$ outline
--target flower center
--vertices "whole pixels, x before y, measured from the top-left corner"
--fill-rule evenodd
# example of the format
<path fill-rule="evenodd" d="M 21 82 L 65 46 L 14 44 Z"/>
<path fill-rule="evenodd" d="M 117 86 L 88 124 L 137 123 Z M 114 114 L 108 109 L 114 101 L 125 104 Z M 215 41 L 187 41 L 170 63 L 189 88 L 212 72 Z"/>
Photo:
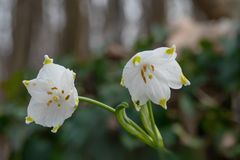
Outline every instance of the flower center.
<path fill-rule="evenodd" d="M 153 73 L 155 69 L 154 65 L 150 64 L 143 64 L 143 66 L 141 68 L 141 76 L 145 84 L 146 82 L 147 84 L 147 80 L 146 75 L 150 81 L 153 77 Z"/>
<path fill-rule="evenodd" d="M 49 107 L 53 104 L 55 103 L 58 107 L 61 107 L 61 103 L 64 101 L 65 101 L 69 100 L 70 96 L 71 95 L 66 95 L 64 90 L 60 90 L 56 87 L 52 87 L 50 91 L 47 91 L 47 94 L 50 95 L 50 99 L 48 100 L 47 105 Z"/>

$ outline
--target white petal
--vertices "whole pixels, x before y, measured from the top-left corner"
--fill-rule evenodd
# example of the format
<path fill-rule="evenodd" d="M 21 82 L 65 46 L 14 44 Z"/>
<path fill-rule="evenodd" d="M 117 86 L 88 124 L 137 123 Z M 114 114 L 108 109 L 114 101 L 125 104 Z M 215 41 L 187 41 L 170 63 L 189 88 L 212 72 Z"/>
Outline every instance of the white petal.
<path fill-rule="evenodd" d="M 28 108 L 28 116 L 32 118 L 36 124 L 38 124 L 47 127 L 53 127 L 58 126 L 63 124 L 64 120 L 70 117 L 74 111 L 75 110 L 73 107 L 69 107 L 65 106 L 59 107 L 57 105 L 53 104 L 51 106 L 47 106 L 47 104 L 45 103 L 40 103 L 34 99 L 32 98 L 30 101 Z"/>
<path fill-rule="evenodd" d="M 142 105 L 146 103 L 148 99 L 147 98 L 145 93 L 145 89 L 146 85 L 142 79 L 140 70 L 137 66 L 137 68 L 133 67 L 125 67 L 123 71 L 123 76 L 122 76 L 124 81 L 124 85 L 129 91 L 132 99 L 136 104 L 136 102 L 140 105 Z"/>
<path fill-rule="evenodd" d="M 161 47 L 153 50 L 154 57 L 155 56 L 157 55 L 159 58 L 167 60 L 174 60 L 177 56 L 175 49 L 176 50 L 174 47 L 176 46 L 172 46 L 171 48 L 165 47 Z M 173 49 L 173 52 L 170 54 L 167 53 L 167 52 L 170 48 L 170 50 Z"/>
<path fill-rule="evenodd" d="M 67 109 L 69 108 L 73 108 L 77 105 L 78 95 L 76 88 L 72 89 L 69 93 L 67 93 L 65 98 L 62 103 L 62 106 L 66 107 Z"/>
<path fill-rule="evenodd" d="M 62 74 L 65 72 L 66 68 L 60 65 L 56 64 L 46 64 L 41 68 L 37 77 L 37 79 L 43 79 L 48 80 L 54 82 L 54 84 L 58 86 L 58 87 L 60 86 L 60 82 L 62 77 Z"/>
<path fill-rule="evenodd" d="M 48 99 L 49 99 L 50 95 L 49 96 L 48 92 L 50 89 L 49 82 L 47 80 L 39 79 L 32 79 L 34 80 L 30 80 L 26 86 L 27 89 L 29 93 L 32 97 L 36 99 L 36 101 L 40 102 L 45 101 Z M 23 82 L 25 82 L 24 80 Z"/>
<path fill-rule="evenodd" d="M 67 92 L 73 89 L 74 87 L 74 72 L 69 70 L 70 69 L 65 69 L 65 70 L 62 74 L 60 79 L 61 79 L 60 85 L 62 89 L 66 91 Z"/>
<path fill-rule="evenodd" d="M 125 87 L 129 86 L 131 85 L 133 80 L 137 77 L 140 71 L 139 68 L 127 67 L 129 68 L 125 67 L 123 71 L 123 75 L 122 76 L 124 83 Z"/>
<path fill-rule="evenodd" d="M 143 90 L 143 88 L 136 89 L 130 88 L 128 88 L 129 92 L 130 92 L 131 98 L 134 103 L 139 106 L 146 104 L 148 100 L 148 98 Z"/>
<path fill-rule="evenodd" d="M 144 54 L 147 55 L 145 59 L 144 58 L 143 63 L 151 64 L 156 63 L 161 64 L 165 63 L 169 61 L 175 60 L 176 56 L 177 56 L 176 52 L 174 52 L 171 54 L 167 54 L 166 51 L 170 48 L 165 47 L 161 47 L 150 51 L 149 50 L 150 54 Z"/>
<path fill-rule="evenodd" d="M 127 63 L 124 68 L 125 69 L 135 69 L 139 67 L 137 66 L 139 66 L 144 63 L 145 63 L 144 61 L 147 57 L 151 55 L 152 51 L 150 50 L 148 51 L 146 51 L 140 52 L 134 55 Z M 134 60 L 136 57 L 140 57 L 139 62 L 138 60 L 138 64 L 137 62 L 135 65 Z"/>
<path fill-rule="evenodd" d="M 132 84 L 128 86 L 128 89 L 131 96 L 132 101 L 138 105 L 142 105 L 146 104 L 146 103 L 148 99 L 145 93 L 145 84 L 143 84 L 143 83 L 136 80 L 135 80 L 131 83 L 139 84 L 137 85 L 132 85 Z"/>
<path fill-rule="evenodd" d="M 147 91 L 146 91 L 150 100 L 156 104 L 161 105 L 165 108 L 167 107 L 166 104 L 161 104 L 161 102 L 163 99 L 166 103 L 169 100 L 170 96 L 170 89 L 165 78 L 164 77 L 160 75 L 154 74 L 153 79 L 152 77 L 151 82 L 148 83 L 147 87 Z"/>
<path fill-rule="evenodd" d="M 174 89 L 180 89 L 182 86 L 181 77 L 182 73 L 182 69 L 181 68 L 177 62 L 177 61 L 173 60 L 175 61 L 171 61 L 160 66 L 158 64 L 156 68 L 157 74 L 162 74 L 165 78 L 166 79 L 169 86 L 170 87 Z"/>

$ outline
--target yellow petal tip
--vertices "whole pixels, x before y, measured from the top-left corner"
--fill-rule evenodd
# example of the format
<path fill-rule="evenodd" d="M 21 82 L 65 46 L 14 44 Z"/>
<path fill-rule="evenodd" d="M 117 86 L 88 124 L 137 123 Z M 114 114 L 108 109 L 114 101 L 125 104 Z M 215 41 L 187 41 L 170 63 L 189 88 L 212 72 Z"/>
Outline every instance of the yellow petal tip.
<path fill-rule="evenodd" d="M 190 81 L 182 74 L 181 75 L 181 81 L 182 85 L 186 86 L 190 85 Z"/>
<path fill-rule="evenodd" d="M 124 87 L 124 79 L 122 77 L 121 80 L 120 85 Z"/>
<path fill-rule="evenodd" d="M 163 99 L 160 99 L 159 104 L 165 109 L 167 109 L 167 101 L 164 97 Z"/>
<path fill-rule="evenodd" d="M 73 72 L 73 77 L 74 81 L 76 78 L 76 74 L 77 73 Z"/>
<path fill-rule="evenodd" d="M 78 97 L 75 101 L 75 104 L 74 109 L 76 110 L 78 107 L 79 101 Z"/>
<path fill-rule="evenodd" d="M 176 51 L 176 46 L 174 45 L 172 45 L 172 47 L 167 49 L 166 51 L 166 55 L 167 54 L 171 55 L 172 54 Z"/>
<path fill-rule="evenodd" d="M 51 131 L 53 133 L 57 133 L 57 132 L 61 126 L 62 125 L 58 125 L 54 127 L 53 127 Z"/>
<path fill-rule="evenodd" d="M 25 118 L 25 122 L 26 124 L 30 124 L 30 123 L 34 122 L 33 118 L 29 116 L 28 116 L 26 117 Z"/>
<path fill-rule="evenodd" d="M 133 101 L 134 106 L 137 111 L 140 111 L 141 107 L 140 105 L 140 101 L 138 99 L 137 101 Z"/>
<path fill-rule="evenodd" d="M 44 65 L 47 64 L 52 64 L 53 63 L 53 59 L 51 57 L 50 59 L 48 55 L 45 55 L 44 58 L 45 58 L 43 63 Z"/>
<path fill-rule="evenodd" d="M 79 102 L 79 101 L 78 97 L 75 102 L 75 105 L 78 106 Z"/>
<path fill-rule="evenodd" d="M 29 86 L 30 82 L 30 80 L 24 80 L 22 81 L 23 83 L 26 87 Z"/>
<path fill-rule="evenodd" d="M 136 56 L 132 59 L 132 63 L 136 66 L 141 62 L 141 57 L 140 56 Z"/>

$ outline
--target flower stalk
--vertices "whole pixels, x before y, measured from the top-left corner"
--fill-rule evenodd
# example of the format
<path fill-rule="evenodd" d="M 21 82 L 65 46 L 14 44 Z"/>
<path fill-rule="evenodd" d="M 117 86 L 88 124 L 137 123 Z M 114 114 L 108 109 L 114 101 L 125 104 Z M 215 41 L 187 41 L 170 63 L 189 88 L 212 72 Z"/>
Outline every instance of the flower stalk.
<path fill-rule="evenodd" d="M 151 127 L 153 131 L 156 144 L 156 146 L 161 147 L 159 148 L 164 148 L 163 140 L 161 135 L 159 129 L 158 129 L 156 124 L 155 121 L 152 109 L 152 105 L 150 101 L 148 101 L 147 106 L 148 111 L 149 113 L 149 117 L 151 125 Z"/>
<path fill-rule="evenodd" d="M 115 113 L 117 111 L 112 107 L 110 106 L 98 101 L 87 97 L 79 96 L 79 102 L 87 102 L 98 106 L 112 113 Z"/>
<path fill-rule="evenodd" d="M 145 105 L 143 105 L 140 111 L 140 115 L 142 123 L 143 123 L 144 129 L 143 129 L 128 117 L 125 110 L 128 108 L 128 103 L 124 102 L 123 102 L 116 107 L 116 109 L 108 105 L 93 99 L 87 97 L 79 96 L 79 102 L 85 102 L 90 103 L 102 108 L 103 109 L 115 114 L 116 117 L 122 127 L 128 132 L 139 139 L 144 143 L 150 146 L 151 147 L 159 149 L 164 149 L 164 145 L 163 142 L 162 137 L 155 123 L 155 122 L 152 110 L 152 106 L 150 101 Z"/>

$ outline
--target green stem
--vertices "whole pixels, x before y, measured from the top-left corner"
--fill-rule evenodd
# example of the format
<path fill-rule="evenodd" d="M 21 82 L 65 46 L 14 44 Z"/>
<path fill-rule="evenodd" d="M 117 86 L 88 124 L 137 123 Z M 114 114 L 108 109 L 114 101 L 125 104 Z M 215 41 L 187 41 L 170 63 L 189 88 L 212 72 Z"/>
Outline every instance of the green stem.
<path fill-rule="evenodd" d="M 150 119 L 149 116 L 150 118 L 149 114 L 149 110 L 147 104 L 146 104 L 142 106 L 140 112 L 140 117 L 143 125 L 146 130 L 151 137 L 154 137 L 155 136 L 153 131 L 151 123 L 149 119 Z"/>
<path fill-rule="evenodd" d="M 98 106 L 104 109 L 113 113 L 115 113 L 116 110 L 110 106 L 96 100 L 89 98 L 81 96 L 79 96 L 79 101 L 87 102 Z"/>
<path fill-rule="evenodd" d="M 148 101 L 147 104 L 148 109 L 149 113 L 149 116 L 152 129 L 155 136 L 153 137 L 155 140 L 157 146 L 163 149 L 164 147 L 164 146 L 163 142 L 162 137 L 157 127 L 155 122 L 153 113 L 152 109 L 152 105 L 150 101 Z"/>
<path fill-rule="evenodd" d="M 156 139 L 157 141 L 157 137 L 158 133 L 157 135 L 158 130 L 157 132 L 155 125 L 156 126 L 153 113 L 152 108 L 151 102 L 149 100 L 147 103 L 147 108 L 148 106 L 150 120 L 153 131 Z"/>

